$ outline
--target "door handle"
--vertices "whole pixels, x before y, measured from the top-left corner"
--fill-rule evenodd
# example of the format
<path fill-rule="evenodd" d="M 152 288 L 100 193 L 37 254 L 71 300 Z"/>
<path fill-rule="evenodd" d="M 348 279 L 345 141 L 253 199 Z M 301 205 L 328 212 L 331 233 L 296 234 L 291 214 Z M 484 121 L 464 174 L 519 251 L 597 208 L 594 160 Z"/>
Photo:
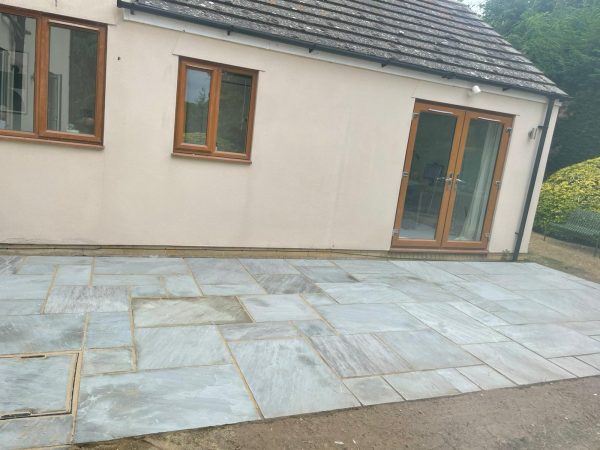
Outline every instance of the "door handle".
<path fill-rule="evenodd" d="M 451 173 L 445 178 L 446 186 L 447 188 L 451 189 L 453 180 L 453 174 Z"/>

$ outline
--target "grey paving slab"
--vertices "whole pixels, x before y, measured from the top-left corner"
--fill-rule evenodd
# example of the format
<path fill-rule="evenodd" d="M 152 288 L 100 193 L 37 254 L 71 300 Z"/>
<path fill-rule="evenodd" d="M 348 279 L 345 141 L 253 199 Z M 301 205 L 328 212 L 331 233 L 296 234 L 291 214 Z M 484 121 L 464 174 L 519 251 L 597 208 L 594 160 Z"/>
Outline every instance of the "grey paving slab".
<path fill-rule="evenodd" d="M 183 259 L 179 258 L 151 257 L 97 257 L 95 261 L 94 274 L 100 274 L 123 275 L 161 275 L 184 274 L 188 273 L 188 268 Z"/>
<path fill-rule="evenodd" d="M 155 298 L 168 297 L 169 294 L 165 288 L 159 285 L 150 285 L 146 286 L 132 286 L 130 289 L 130 293 L 132 298 Z"/>
<path fill-rule="evenodd" d="M 302 320 L 319 319 L 318 314 L 307 304 L 302 299 L 299 295 L 290 294 L 286 295 L 276 295 L 246 296 L 240 297 L 246 309 L 256 322 L 286 321 L 291 320 Z"/>
<path fill-rule="evenodd" d="M 287 294 L 310 293 L 320 293 L 321 291 L 311 280 L 306 277 L 301 275 L 283 274 L 265 274 L 261 275 L 255 275 L 255 277 L 258 282 L 265 290 L 268 294 Z"/>
<path fill-rule="evenodd" d="M 95 286 L 161 286 L 161 281 L 159 276 L 153 275 L 94 275 L 92 279 L 92 285 Z"/>
<path fill-rule="evenodd" d="M 456 275 L 482 275 L 486 273 L 479 268 L 465 263 L 460 261 L 428 261 L 427 263 L 431 265 L 436 268 L 443 270 L 451 274 Z"/>
<path fill-rule="evenodd" d="M 250 273 L 255 274 L 299 274 L 300 272 L 285 260 L 281 259 L 248 259 L 239 260 Z"/>
<path fill-rule="evenodd" d="M 279 338 L 298 337 L 299 333 L 298 329 L 288 322 L 264 322 L 264 323 L 221 325 L 219 329 L 224 338 L 229 341 L 244 340 L 273 339 Z"/>
<path fill-rule="evenodd" d="M 578 359 L 594 367 L 595 368 L 600 370 L 600 353 L 596 354 L 594 354 L 588 355 L 578 356 Z"/>
<path fill-rule="evenodd" d="M 132 339 L 131 324 L 129 312 L 108 312 L 104 313 L 90 313 L 88 323 L 86 340 L 85 344 L 86 348 L 104 348 L 127 347 L 132 345 Z"/>
<path fill-rule="evenodd" d="M 200 324 L 217 324 L 247 322 L 251 321 L 239 302 L 235 297 L 202 297 L 195 299 L 181 299 L 159 300 L 141 299 L 133 301 L 134 322 L 136 327 L 149 327 Z"/>
<path fill-rule="evenodd" d="M 490 302 L 484 305 L 480 305 L 485 309 L 492 312 L 496 316 L 502 318 L 506 323 L 515 325 L 520 324 L 567 322 L 570 318 L 562 314 L 541 304 L 531 300 L 506 300 L 499 302 Z"/>
<path fill-rule="evenodd" d="M 443 377 L 453 386 L 462 393 L 475 392 L 481 390 L 479 386 L 472 382 L 469 378 L 465 376 L 456 369 L 452 368 L 448 368 L 444 369 L 440 369 L 435 372 Z"/>
<path fill-rule="evenodd" d="M 589 321 L 585 322 L 574 322 L 562 323 L 562 325 L 572 329 L 582 334 L 589 335 L 589 336 L 600 335 L 600 321 Z M 0 305 L 1 308 L 1 302 Z"/>
<path fill-rule="evenodd" d="M 301 266 L 300 270 L 305 276 L 314 282 L 319 283 L 349 283 L 358 281 L 348 273 L 341 269 L 336 267 Z"/>
<path fill-rule="evenodd" d="M 464 263 L 488 274 L 523 274 L 521 273 L 526 272 L 533 271 L 531 265 L 526 263 L 510 262 L 489 262 L 473 261 L 469 261 Z"/>
<path fill-rule="evenodd" d="M 334 260 L 334 263 L 341 268 L 351 274 L 358 273 L 374 273 L 378 274 L 389 273 L 396 274 L 407 273 L 389 261 L 379 260 L 353 259 L 348 259 L 346 260 Z"/>
<path fill-rule="evenodd" d="M 528 291 L 518 291 L 517 293 L 528 299 L 533 300 L 545 306 L 561 313 L 572 321 L 583 321 L 600 320 L 600 305 L 597 292 L 580 290 L 566 290 L 548 289 L 550 290 Z"/>
<path fill-rule="evenodd" d="M 91 277 L 91 265 L 63 265 L 58 267 L 54 283 L 56 285 L 88 285 Z"/>
<path fill-rule="evenodd" d="M 157 370 L 123 374 L 82 377 L 81 384 L 75 438 L 75 442 L 88 442 L 114 439 L 128 436 L 220 425 L 258 419 L 259 416 L 235 368 L 231 365 Z"/>
<path fill-rule="evenodd" d="M 583 377 L 600 375 L 600 371 L 586 363 L 574 357 L 560 357 L 550 359 L 550 361 L 568 371 L 578 377 Z"/>
<path fill-rule="evenodd" d="M 76 363 L 76 355 L 58 355 L 45 358 L 0 358 L 0 408 L 0 416 L 28 411 L 35 415 L 70 411 L 70 394 Z"/>
<path fill-rule="evenodd" d="M 477 306 L 465 301 L 460 302 L 454 302 L 448 303 L 455 308 L 467 315 L 489 327 L 508 325 L 509 323 L 504 320 L 496 315 L 492 314 Z M 496 304 L 498 302 L 490 302 Z M 502 302 L 503 305 L 506 302 Z"/>
<path fill-rule="evenodd" d="M 133 371 L 132 353 L 130 348 L 117 348 L 115 349 L 89 350 L 84 351 L 83 369 L 82 374 L 86 376 L 110 373 L 129 372 Z"/>
<path fill-rule="evenodd" d="M 427 371 L 425 372 L 413 372 L 384 376 L 385 380 L 398 392 L 407 400 L 412 400 L 460 394 L 461 392 L 444 377 L 434 371 Z"/>
<path fill-rule="evenodd" d="M 355 334 L 357 335 L 333 336 L 316 336 L 312 337 L 313 344 L 317 350 L 334 370 L 342 377 L 357 377 L 410 371 L 408 364 L 373 336 L 366 334 Z"/>
<path fill-rule="evenodd" d="M 72 434 L 73 418 L 70 414 L 60 416 L 38 417 L 20 419 L 4 420 L 0 421 L 0 435 L 3 450 L 29 449 L 41 447 L 62 445 L 70 443 Z"/>
<path fill-rule="evenodd" d="M 318 286 L 339 303 L 343 304 L 364 303 L 387 303 L 408 302 L 413 300 L 411 298 L 399 290 L 382 283 L 361 283 L 319 283 Z"/>
<path fill-rule="evenodd" d="M 444 303 L 424 303 L 422 304 L 402 304 L 401 306 L 407 311 L 429 326 L 457 344 L 461 344 L 505 341 L 508 339 L 502 335 L 465 314 L 448 304 Z"/>
<path fill-rule="evenodd" d="M 466 345 L 462 347 L 512 381 L 520 385 L 551 381 L 574 377 L 570 373 L 561 368 L 522 346 L 514 342 L 498 342 L 500 343 L 478 344 Z"/>
<path fill-rule="evenodd" d="M 379 404 L 397 402 L 403 401 L 403 399 L 382 377 L 376 376 L 375 377 L 353 378 L 344 380 L 345 384 L 364 406 Z"/>
<path fill-rule="evenodd" d="M 94 258 L 86 256 L 29 256 L 25 259 L 27 264 L 41 264 L 64 265 L 71 265 L 92 264 Z"/>
<path fill-rule="evenodd" d="M 226 364 L 231 362 L 228 352 L 216 326 L 181 326 L 179 327 L 145 328 L 136 329 L 135 338 L 137 353 L 137 364 L 138 370 L 173 368 L 189 366 Z"/>
<path fill-rule="evenodd" d="M 325 294 L 304 293 L 302 296 L 308 303 L 314 306 L 326 305 L 329 304 L 337 304 L 332 298 Z"/>
<path fill-rule="evenodd" d="M 424 370 L 456 367 L 480 364 L 478 360 L 459 346 L 450 341 L 431 329 L 412 331 L 381 333 L 376 335 L 406 361 L 413 370 Z"/>
<path fill-rule="evenodd" d="M 394 304 L 354 304 L 350 305 L 326 305 L 316 307 L 323 317 L 338 331 L 343 334 L 353 334 L 379 332 L 394 331 L 401 331 L 423 329 L 427 327 L 424 324 Z"/>
<path fill-rule="evenodd" d="M 0 317 L 4 316 L 15 315 L 22 315 L 41 314 L 42 307 L 45 301 L 40 299 L 41 300 L 0 300 Z"/>
<path fill-rule="evenodd" d="M 20 266 L 24 259 L 23 257 L 17 256 L 0 255 L 0 275 L 6 275 L 15 274 Z"/>
<path fill-rule="evenodd" d="M 481 282 L 459 282 L 455 284 L 465 290 L 457 294 L 462 297 L 462 292 L 466 292 L 471 294 L 463 299 L 468 300 L 474 298 L 478 298 L 495 301 L 522 299 L 523 297 L 514 292 L 489 282 L 479 281 Z"/>
<path fill-rule="evenodd" d="M 127 311 L 129 308 L 128 291 L 125 287 L 103 286 L 55 286 L 51 291 L 45 306 L 44 313 L 67 313 L 100 312 Z"/>
<path fill-rule="evenodd" d="M 494 275 L 487 275 L 486 279 L 494 284 L 502 286 L 510 290 L 536 290 L 553 288 L 558 289 L 573 289 L 584 288 L 580 284 L 575 281 L 570 280 L 566 278 L 548 274 L 540 274 L 524 273 L 526 274 Z"/>
<path fill-rule="evenodd" d="M 5 355 L 25 353 L 40 353 L 73 350 L 78 350 L 82 347 L 84 319 L 83 315 L 70 314 L 66 315 L 40 315 L 0 317 L 0 355 Z"/>
<path fill-rule="evenodd" d="M 496 329 L 510 338 L 546 358 L 550 358 L 564 356 L 570 356 L 595 353 L 600 352 L 600 342 L 566 327 L 555 324 L 530 324 L 526 325 L 521 325 L 497 327 Z"/>
<path fill-rule="evenodd" d="M 37 264 L 23 263 L 17 273 L 20 275 L 53 275 L 56 270 L 56 265 L 50 264 Z"/>
<path fill-rule="evenodd" d="M 200 258 L 188 258 L 186 260 L 192 271 L 196 279 L 200 285 L 242 285 L 253 284 L 254 280 L 241 263 L 236 259 Z"/>
<path fill-rule="evenodd" d="M 462 281 L 461 278 L 424 261 L 392 261 L 393 264 L 416 277 L 425 281 L 435 283 L 440 283 L 457 282 Z"/>
<path fill-rule="evenodd" d="M 345 386 L 323 362 L 305 340 L 293 339 L 269 340 L 232 342 L 230 346 L 236 360 L 264 416 L 268 418 L 359 406 L 359 403 Z M 317 391 L 319 395 L 309 395 Z"/>
<path fill-rule="evenodd" d="M 197 297 L 201 295 L 201 293 L 193 277 L 189 275 L 179 275 L 175 276 L 165 276 L 165 287 L 169 295 L 176 297 Z"/>
<path fill-rule="evenodd" d="M 45 299 L 52 280 L 52 275 L 0 275 L 0 300 L 37 299 Z"/>
<path fill-rule="evenodd" d="M 287 262 L 292 265 L 298 267 L 335 267 L 335 265 L 332 261 L 328 260 L 320 259 L 288 259 Z"/>
<path fill-rule="evenodd" d="M 417 280 L 411 277 L 410 279 L 397 280 L 393 281 L 390 280 L 388 284 L 398 289 L 404 293 L 414 302 L 424 303 L 433 302 L 458 302 L 464 300 L 453 293 L 457 290 L 454 288 L 450 288 L 420 280 Z"/>
<path fill-rule="evenodd" d="M 314 336 L 326 336 L 335 334 L 332 328 L 329 327 L 324 321 L 320 320 L 304 320 L 300 321 L 293 321 L 294 325 L 305 335 L 309 337 Z"/>
<path fill-rule="evenodd" d="M 201 285 L 200 288 L 205 295 L 213 296 L 250 295 L 266 294 L 266 291 L 257 283 L 253 281 L 253 283 L 224 285 Z"/>
<path fill-rule="evenodd" d="M 492 368 L 486 365 L 476 365 L 478 366 L 461 367 L 456 369 L 461 373 L 468 378 L 482 389 L 486 390 L 516 386 L 512 382 Z"/>

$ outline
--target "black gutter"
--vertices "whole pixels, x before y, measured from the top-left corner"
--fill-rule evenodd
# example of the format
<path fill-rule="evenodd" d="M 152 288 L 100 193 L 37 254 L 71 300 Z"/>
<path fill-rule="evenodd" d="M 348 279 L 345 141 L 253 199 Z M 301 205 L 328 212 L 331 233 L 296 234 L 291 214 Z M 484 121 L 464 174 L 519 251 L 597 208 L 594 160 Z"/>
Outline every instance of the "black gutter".
<path fill-rule="evenodd" d="M 117 0 L 117 6 L 124 9 L 128 9 L 132 12 L 138 11 L 205 26 L 221 29 L 227 31 L 228 35 L 233 32 L 296 46 L 305 47 L 311 52 L 319 50 L 342 56 L 365 60 L 387 66 L 393 66 L 408 69 L 439 76 L 448 79 L 456 78 L 465 81 L 487 84 L 502 88 L 504 90 L 512 89 L 548 96 L 549 92 L 512 84 L 493 81 L 483 78 L 459 75 L 449 71 L 438 70 L 417 65 L 379 57 L 366 55 L 333 47 L 320 45 L 300 39 L 288 38 L 270 33 L 218 22 L 200 17 L 193 17 L 183 14 L 140 4 L 136 0 L 131 2 L 123 0 Z M 556 93 L 556 97 L 566 98 L 569 96 Z"/>
<path fill-rule="evenodd" d="M 549 102 L 547 108 L 542 131 L 532 172 L 526 199 L 518 231 L 517 232 L 517 237 L 512 257 L 512 261 L 515 262 L 518 260 L 526 226 L 529 216 L 530 209 L 533 196 L 543 153 L 546 142 L 550 122 L 556 100 L 556 97 L 548 97 Z"/>

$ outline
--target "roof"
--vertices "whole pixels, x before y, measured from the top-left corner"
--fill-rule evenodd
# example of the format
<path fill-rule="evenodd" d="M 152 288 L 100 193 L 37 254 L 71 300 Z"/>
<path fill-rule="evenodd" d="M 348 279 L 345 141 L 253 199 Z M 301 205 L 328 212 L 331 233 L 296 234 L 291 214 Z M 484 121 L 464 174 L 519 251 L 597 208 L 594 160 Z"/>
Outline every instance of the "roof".
<path fill-rule="evenodd" d="M 310 50 L 319 50 L 372 61 L 387 65 L 414 69 L 443 76 L 560 97 L 567 95 L 561 90 L 526 58 L 466 6 L 451 0 L 128 0 L 118 0 L 118 6 L 211 26 L 235 32 L 306 47 Z"/>

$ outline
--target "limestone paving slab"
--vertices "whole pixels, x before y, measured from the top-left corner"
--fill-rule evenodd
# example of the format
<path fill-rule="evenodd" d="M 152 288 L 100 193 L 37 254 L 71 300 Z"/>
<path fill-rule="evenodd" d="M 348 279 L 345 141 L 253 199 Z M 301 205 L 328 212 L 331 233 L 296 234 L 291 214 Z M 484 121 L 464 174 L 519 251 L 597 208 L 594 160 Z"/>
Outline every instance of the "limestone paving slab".
<path fill-rule="evenodd" d="M 197 297 L 201 295 L 201 293 L 194 279 L 191 275 L 177 275 L 175 276 L 169 276 L 165 277 L 165 287 L 169 295 L 175 297 Z"/>
<path fill-rule="evenodd" d="M 338 304 L 334 305 L 326 305 L 316 307 L 320 314 L 339 332 L 343 334 L 350 334 L 371 333 L 391 331 L 401 331 L 423 329 L 427 328 L 424 324 L 395 304 L 355 304 L 345 305 Z"/>
<path fill-rule="evenodd" d="M 587 322 L 574 322 L 562 323 L 562 325 L 572 329 L 582 334 L 591 336 L 600 335 L 600 321 L 589 321 Z"/>
<path fill-rule="evenodd" d="M 126 288 L 122 287 L 78 286 L 55 286 L 51 291 L 43 311 L 47 314 L 52 313 L 74 313 L 97 312 L 128 311 L 129 307 L 128 293 Z"/>
<path fill-rule="evenodd" d="M 127 275 L 163 275 L 184 274 L 188 273 L 188 268 L 183 259 L 179 258 L 151 257 L 95 257 L 94 274 Z"/>
<path fill-rule="evenodd" d="M 547 307 L 559 312 L 570 319 L 570 321 L 585 321 L 600 320 L 600 303 L 598 300 L 598 292 L 592 289 L 588 290 L 562 290 L 553 289 L 549 290 L 529 291 L 516 291 L 525 298 L 530 299 Z"/>
<path fill-rule="evenodd" d="M 15 315 L 25 315 L 40 314 L 45 300 L 0 300 L 0 317 L 4 316 Z"/>
<path fill-rule="evenodd" d="M 35 264 L 23 263 L 17 273 L 20 275 L 53 275 L 56 270 L 56 266 L 52 264 Z"/>
<path fill-rule="evenodd" d="M 112 275 L 108 274 L 106 275 L 94 275 L 92 281 L 92 286 L 157 286 L 161 286 L 161 281 L 159 276 L 151 275 L 135 275 L 131 274 L 127 275 Z"/>
<path fill-rule="evenodd" d="M 281 259 L 253 259 L 247 258 L 239 260 L 242 264 L 250 273 L 255 275 L 266 274 L 276 274 L 280 275 L 285 274 L 300 274 L 300 272 L 285 260 Z"/>
<path fill-rule="evenodd" d="M 168 369 L 119 374 L 83 377 L 81 381 L 75 438 L 76 442 L 91 442 L 145 434 L 220 425 L 258 419 L 259 416 L 235 368 L 231 365 Z"/>
<path fill-rule="evenodd" d="M 18 268 L 21 264 L 23 262 L 23 258 L 18 256 L 0 255 L 0 275 L 6 275 L 15 274 Z"/>
<path fill-rule="evenodd" d="M 257 282 L 251 282 L 253 283 L 229 285 L 201 285 L 200 287 L 203 293 L 208 296 L 229 296 L 252 295 L 266 294 L 266 292 Z"/>
<path fill-rule="evenodd" d="M 428 261 L 427 263 L 432 266 L 439 269 L 443 270 L 451 274 L 460 276 L 461 275 L 482 275 L 486 273 L 478 267 L 459 261 Z"/>
<path fill-rule="evenodd" d="M 307 320 L 320 318 L 317 314 L 309 305 L 305 303 L 299 295 L 264 295 L 262 296 L 242 296 L 240 298 L 246 309 L 256 322 L 286 321 L 293 320 Z"/>
<path fill-rule="evenodd" d="M 262 322 L 264 323 L 243 324 L 221 325 L 219 327 L 220 332 L 227 341 L 247 340 L 270 339 L 294 337 L 298 337 L 299 333 L 298 329 L 288 322 Z"/>
<path fill-rule="evenodd" d="M 227 364 L 231 362 L 228 352 L 216 326 L 179 326 L 177 327 L 141 328 L 135 330 L 135 338 L 137 353 L 137 366 L 139 370 L 172 368 L 190 366 Z"/>
<path fill-rule="evenodd" d="M 393 264 L 420 279 L 428 282 L 437 283 L 459 282 L 463 280 L 460 278 L 425 261 L 392 261 Z"/>
<path fill-rule="evenodd" d="M 402 307 L 427 325 L 454 342 L 458 344 L 462 344 L 507 341 L 506 337 L 479 322 L 446 303 L 424 303 L 422 304 L 403 304 Z"/>
<path fill-rule="evenodd" d="M 487 390 L 516 386 L 511 381 L 487 365 L 479 365 L 475 366 L 461 367 L 456 369 L 482 389 Z"/>
<path fill-rule="evenodd" d="M 288 294 L 311 293 L 320 293 L 321 291 L 310 279 L 302 275 L 286 274 L 263 274 L 261 275 L 255 275 L 255 277 L 258 282 L 265 290 L 268 294 Z"/>
<path fill-rule="evenodd" d="M 478 386 L 456 369 L 454 368 L 448 368 L 444 369 L 439 369 L 435 372 L 440 375 L 446 379 L 453 386 L 462 393 L 476 392 L 480 390 L 479 386 Z"/>
<path fill-rule="evenodd" d="M 117 349 L 87 350 L 84 352 L 83 375 L 85 376 L 121 372 L 131 372 L 133 368 L 132 354 L 130 348 L 115 348 Z"/>
<path fill-rule="evenodd" d="M 522 324 L 565 322 L 570 318 L 558 312 L 532 300 L 505 300 L 500 302 L 489 302 L 479 305 L 484 309 L 503 319 L 506 325 L 511 324 L 515 325 Z"/>
<path fill-rule="evenodd" d="M 305 335 L 309 337 L 314 336 L 323 336 L 334 335 L 335 333 L 324 321 L 320 320 L 302 320 L 300 321 L 293 321 L 294 325 Z"/>
<path fill-rule="evenodd" d="M 29 256 L 25 259 L 27 264 L 40 264 L 63 265 L 82 265 L 86 264 L 90 265 L 93 261 L 93 257 L 83 256 Z"/>
<path fill-rule="evenodd" d="M 504 320 L 496 315 L 492 314 L 477 306 L 465 301 L 461 302 L 451 302 L 450 305 L 467 315 L 489 327 L 508 325 L 509 323 Z M 495 304 L 499 304 L 496 302 L 489 302 Z M 503 306 L 506 302 L 502 302 Z"/>
<path fill-rule="evenodd" d="M 596 354 L 595 354 L 579 356 L 577 358 L 594 367 L 595 368 L 600 370 L 600 353 Z"/>
<path fill-rule="evenodd" d="M 194 299 L 170 299 L 166 300 L 154 299 L 137 299 L 133 301 L 134 322 L 136 327 L 148 327 L 201 324 L 247 323 L 251 321 L 236 297 L 214 297 L 208 296 Z"/>
<path fill-rule="evenodd" d="M 45 358 L 0 358 L 0 393 L 0 416 L 27 411 L 35 415 L 70 411 L 70 394 L 76 363 L 76 355 L 58 355 Z"/>
<path fill-rule="evenodd" d="M 0 317 L 0 355 L 5 355 L 25 353 L 39 353 L 78 350 L 82 347 L 83 338 L 84 316 L 77 314 L 36 315 Z"/>
<path fill-rule="evenodd" d="M 382 283 L 368 283 L 359 282 L 355 283 L 318 283 L 319 287 L 340 304 L 371 303 L 386 303 L 407 302 L 411 301 L 411 298 L 399 290 Z"/>
<path fill-rule="evenodd" d="M 462 366 L 475 365 L 480 363 L 477 359 L 460 347 L 433 330 L 429 329 L 425 330 L 382 333 L 376 335 L 408 363 L 412 370 L 425 370 L 458 367 Z"/>
<path fill-rule="evenodd" d="M 325 364 L 304 340 L 294 339 L 276 340 L 242 341 L 230 343 L 231 350 L 264 416 L 268 418 L 359 406 L 359 403 L 346 387 Z M 313 396 L 309 393 L 319 393 Z"/>
<path fill-rule="evenodd" d="M 334 370 L 343 378 L 411 371 L 408 364 L 373 336 L 366 334 L 357 334 L 355 335 L 329 336 L 312 336 L 312 342 L 317 350 Z"/>
<path fill-rule="evenodd" d="M 332 298 L 325 294 L 319 293 L 303 293 L 301 296 L 310 304 L 314 306 L 333 304 L 338 303 L 332 299 Z"/>
<path fill-rule="evenodd" d="M 328 260 L 318 259 L 289 259 L 287 262 L 296 267 L 335 267 L 335 265 L 332 261 Z"/>
<path fill-rule="evenodd" d="M 124 347 L 132 345 L 132 341 L 131 322 L 129 312 L 102 312 L 98 313 L 90 313 L 88 316 L 88 323 L 86 339 L 86 348 L 105 348 Z"/>
<path fill-rule="evenodd" d="M 378 273 L 376 274 L 385 273 L 398 274 L 406 272 L 395 265 L 390 261 L 378 260 L 352 259 L 348 259 L 346 260 L 335 260 L 334 263 L 341 268 L 352 275 L 356 273 Z"/>
<path fill-rule="evenodd" d="M 600 375 L 600 371 L 577 358 L 573 357 L 560 357 L 550 359 L 550 361 L 568 371 L 578 377 L 583 377 Z"/>
<path fill-rule="evenodd" d="M 306 266 L 302 266 L 298 268 L 309 279 L 316 283 L 350 283 L 358 281 L 348 273 L 340 268 L 334 267 Z"/>
<path fill-rule="evenodd" d="M 374 376 L 375 377 L 352 378 L 343 380 L 345 384 L 364 406 L 386 403 L 399 402 L 403 401 L 403 399 L 382 377 Z"/>
<path fill-rule="evenodd" d="M 245 285 L 254 283 L 254 279 L 240 262 L 236 259 L 202 258 L 188 258 L 186 261 L 190 267 L 196 279 L 200 285 Z"/>
<path fill-rule="evenodd" d="M 566 327 L 555 324 L 532 324 L 528 325 L 521 325 L 497 327 L 496 329 L 515 341 L 546 358 L 551 358 L 565 356 L 570 356 L 595 353 L 600 352 L 600 342 Z"/>
<path fill-rule="evenodd" d="M 461 281 L 455 284 L 462 289 L 469 294 L 464 299 L 469 300 L 475 298 L 481 298 L 481 299 L 494 301 L 522 299 L 523 297 L 516 293 L 490 282 L 482 281 L 466 282 L 468 281 Z"/>
<path fill-rule="evenodd" d="M 52 280 L 52 275 L 12 275 L 0 275 L 0 300 L 37 299 L 45 299 Z"/>
<path fill-rule="evenodd" d="M 478 344 L 464 345 L 465 349 L 512 381 L 520 385 L 537 383 L 572 378 L 573 376 L 568 372 L 531 351 L 514 342 L 497 342 L 499 343 Z"/>
<path fill-rule="evenodd" d="M 91 265 L 60 265 L 57 270 L 54 282 L 55 285 L 81 285 L 86 286 L 90 282 L 91 272 Z"/>
<path fill-rule="evenodd" d="M 390 375 L 384 377 L 391 386 L 407 400 L 411 400 L 461 394 L 461 392 L 446 378 L 435 371 L 426 371 L 424 372 L 412 372 Z"/>
<path fill-rule="evenodd" d="M 165 288 L 159 285 L 150 285 L 146 286 L 132 286 L 130 289 L 130 294 L 132 298 L 156 298 L 167 297 L 170 295 Z"/>
<path fill-rule="evenodd" d="M 5 420 L 0 421 L 0 436 L 3 450 L 29 449 L 50 446 L 55 446 L 69 444 L 72 436 L 73 416 L 69 415 L 62 415 L 58 416 L 44 416 L 29 418 Z"/>

